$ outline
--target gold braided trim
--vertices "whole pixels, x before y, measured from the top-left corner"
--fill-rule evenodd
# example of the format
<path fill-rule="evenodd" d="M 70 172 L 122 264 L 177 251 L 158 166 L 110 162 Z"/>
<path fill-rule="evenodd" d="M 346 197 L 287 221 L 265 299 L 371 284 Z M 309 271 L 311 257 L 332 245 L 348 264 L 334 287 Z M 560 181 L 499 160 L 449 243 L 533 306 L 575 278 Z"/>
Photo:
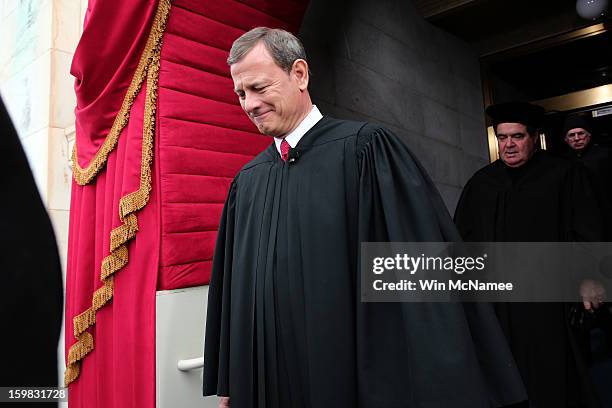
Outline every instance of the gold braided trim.
<path fill-rule="evenodd" d="M 122 225 L 116 228 L 111 231 L 111 236 L 110 251 L 114 251 L 116 249 L 125 242 L 129 240 L 134 238 L 138 229 L 138 225 L 137 218 L 135 214 L 129 214 L 125 217 L 122 217 L 120 211 L 120 217 L 124 223 Z M 124 199 L 122 197 L 121 201 Z M 142 179 L 142 172 L 141 177 Z"/>
<path fill-rule="evenodd" d="M 135 237 L 138 227 L 136 212 L 144 208 L 149 199 L 151 188 L 151 167 L 153 156 L 153 144 L 155 133 L 155 120 L 161 47 L 161 34 L 157 46 L 153 51 L 147 67 L 143 129 L 140 183 L 139 189 L 122 197 L 119 203 L 119 216 L 123 224 L 111 231 L 110 254 L 102 260 L 101 271 L 101 278 L 103 285 L 93 293 L 92 306 L 73 318 L 74 332 L 77 342 L 70 347 L 64 381 L 66 386 L 78 378 L 82 359 L 94 348 L 93 337 L 86 330 L 95 324 L 96 312 L 110 301 L 113 295 L 113 275 L 128 263 L 128 255 L 127 242 Z M 163 34 L 170 7 L 170 0 L 160 0 L 152 31 Z"/>
<path fill-rule="evenodd" d="M 127 246 L 123 245 L 114 251 L 102 261 L 102 266 L 101 279 L 104 280 L 111 275 L 116 271 L 124 267 L 128 262 L 128 253 Z"/>
<path fill-rule="evenodd" d="M 87 332 L 85 332 L 77 338 L 77 341 L 70 349 L 68 357 L 68 362 L 73 361 L 74 362 L 78 361 L 91 351 L 93 350 L 93 338 L 91 334 Z M 66 369 L 64 381 L 66 385 L 78 378 L 80 371 L 80 364 L 72 364 L 70 370 Z"/>
<path fill-rule="evenodd" d="M 85 168 L 81 167 L 78 162 L 77 143 L 75 143 L 72 154 L 73 170 L 74 180 L 80 185 L 85 185 L 91 182 L 105 164 L 111 151 L 115 148 L 120 134 L 129 121 L 130 111 L 137 96 L 147 75 L 147 72 L 152 63 L 154 55 L 160 47 L 170 7 L 170 0 L 160 0 L 158 6 L 151 31 L 137 67 L 131 82 L 128 88 L 120 109 L 107 136 L 101 146 Z"/>
<path fill-rule="evenodd" d="M 93 338 L 91 334 L 86 332 L 80 336 L 79 341 L 82 347 L 76 348 L 71 348 L 69 352 L 69 356 L 68 357 L 69 361 L 74 361 L 82 358 L 86 354 L 93 349 Z"/>

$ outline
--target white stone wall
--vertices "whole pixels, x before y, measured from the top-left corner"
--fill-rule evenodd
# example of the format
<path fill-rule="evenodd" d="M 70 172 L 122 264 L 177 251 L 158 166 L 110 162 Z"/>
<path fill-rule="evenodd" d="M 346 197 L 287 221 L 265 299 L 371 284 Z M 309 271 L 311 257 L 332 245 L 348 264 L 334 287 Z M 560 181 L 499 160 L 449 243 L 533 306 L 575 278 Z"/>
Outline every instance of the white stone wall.
<path fill-rule="evenodd" d="M 42 199 L 49 213 L 55 232 L 65 278 L 71 181 L 70 155 L 74 139 L 74 109 L 76 102 L 73 87 L 74 78 L 70 74 L 70 66 L 82 29 L 82 25 L 88 0 L 0 0 L 0 93 L 17 130 L 34 175 Z M 64 373 L 63 348 L 63 334 L 58 348 L 60 383 Z"/>
<path fill-rule="evenodd" d="M 0 0 L 0 93 L 15 124 L 31 167 L 41 195 L 53 223 L 63 264 L 65 266 L 71 179 L 69 159 L 74 136 L 74 114 L 75 98 L 73 88 L 73 78 L 69 72 L 72 59 L 82 28 L 83 17 L 86 9 L 86 1 L 62 0 Z"/>

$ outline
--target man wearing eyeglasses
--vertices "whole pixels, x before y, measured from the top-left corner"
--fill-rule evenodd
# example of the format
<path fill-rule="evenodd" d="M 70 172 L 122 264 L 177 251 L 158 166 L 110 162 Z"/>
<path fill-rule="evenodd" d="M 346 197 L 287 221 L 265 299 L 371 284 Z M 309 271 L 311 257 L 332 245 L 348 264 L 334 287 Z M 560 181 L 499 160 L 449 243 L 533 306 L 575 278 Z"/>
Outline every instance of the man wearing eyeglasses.
<path fill-rule="evenodd" d="M 592 128 L 591 124 L 585 116 L 579 115 L 570 115 L 565 120 L 563 128 L 564 139 L 574 154 L 578 157 L 582 157 L 591 150 Z"/>
<path fill-rule="evenodd" d="M 595 194 L 602 207 L 606 229 L 606 241 L 612 240 L 612 194 L 611 187 L 612 167 L 610 163 L 610 154 L 608 149 L 597 144 L 594 138 L 594 127 L 591 119 L 587 116 L 579 114 L 572 114 L 565 119 L 563 127 L 563 137 L 568 147 L 567 157 L 584 165 L 593 183 Z M 591 333 L 592 341 L 596 346 L 593 351 L 593 363 L 600 367 L 604 367 L 607 360 L 605 356 L 609 354 L 612 349 L 612 309 L 603 307 L 595 315 L 592 324 L 599 329 Z M 597 381 L 600 385 L 608 383 L 612 377 L 612 373 L 603 371 L 599 368 Z M 604 385 L 603 390 L 608 400 L 612 400 L 612 394 Z"/>
<path fill-rule="evenodd" d="M 605 202 L 609 206 L 612 201 L 610 194 L 610 181 L 611 171 L 609 150 L 597 144 L 593 140 L 593 125 L 587 116 L 575 114 L 567 117 L 564 122 L 563 131 L 564 140 L 570 148 L 567 156 L 582 163 L 588 170 L 596 186 L 601 197 Z"/>
<path fill-rule="evenodd" d="M 465 186 L 455 212 L 455 221 L 464 240 L 476 242 L 532 242 L 599 241 L 603 235 L 601 211 L 590 190 L 585 170 L 566 159 L 554 157 L 539 149 L 539 130 L 545 109 L 528 103 L 506 103 L 491 106 L 486 111 L 492 120 L 499 148 L 499 159 L 476 172 Z M 568 322 L 569 305 L 561 303 L 496 303 L 497 314 L 527 389 L 530 405 L 540 408 L 599 407 L 586 364 L 578 333 L 574 333 Z M 600 304 L 585 302 L 585 308 L 595 308 Z"/>

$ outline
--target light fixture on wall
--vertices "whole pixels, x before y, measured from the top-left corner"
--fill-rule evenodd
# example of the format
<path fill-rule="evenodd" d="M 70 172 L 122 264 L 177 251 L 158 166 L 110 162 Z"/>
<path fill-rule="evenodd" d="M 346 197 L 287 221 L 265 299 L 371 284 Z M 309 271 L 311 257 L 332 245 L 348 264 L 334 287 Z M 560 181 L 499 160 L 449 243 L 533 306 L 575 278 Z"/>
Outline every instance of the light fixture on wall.
<path fill-rule="evenodd" d="M 579 16 L 585 19 L 590 20 L 596 20 L 606 14 L 609 2 L 609 0 L 576 0 L 576 10 Z"/>

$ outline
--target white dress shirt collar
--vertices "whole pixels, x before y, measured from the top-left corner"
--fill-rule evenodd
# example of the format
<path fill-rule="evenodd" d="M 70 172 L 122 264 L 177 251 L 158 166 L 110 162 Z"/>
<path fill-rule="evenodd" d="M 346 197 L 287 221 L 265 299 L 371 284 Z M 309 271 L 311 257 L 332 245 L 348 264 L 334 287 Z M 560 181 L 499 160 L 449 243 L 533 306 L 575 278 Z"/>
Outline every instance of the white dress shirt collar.
<path fill-rule="evenodd" d="M 283 139 L 284 139 L 289 143 L 290 147 L 294 148 L 305 134 L 323 117 L 315 104 L 309 113 L 297 127 L 290 133 L 286 137 L 282 138 L 274 138 L 275 143 L 277 151 L 278 151 L 280 155 L 280 145 Z"/>

